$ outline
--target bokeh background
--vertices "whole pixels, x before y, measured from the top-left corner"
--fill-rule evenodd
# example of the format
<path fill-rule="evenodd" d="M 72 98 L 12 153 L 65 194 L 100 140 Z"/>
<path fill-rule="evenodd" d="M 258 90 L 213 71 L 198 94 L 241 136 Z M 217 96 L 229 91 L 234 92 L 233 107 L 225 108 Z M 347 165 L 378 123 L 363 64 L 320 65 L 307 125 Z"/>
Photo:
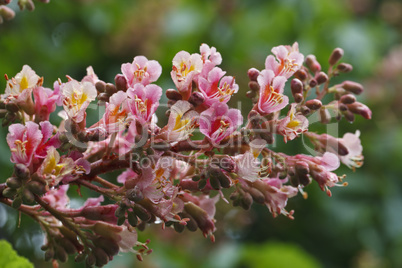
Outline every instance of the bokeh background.
<path fill-rule="evenodd" d="M 222 69 L 235 78 L 241 89 L 231 103 L 241 101 L 245 111 L 251 106 L 245 95 L 247 88 L 247 70 L 252 67 L 263 70 L 265 58 L 274 46 L 299 42 L 301 53 L 315 54 L 326 71 L 328 57 L 334 48 L 342 47 L 346 53 L 342 60 L 355 66 L 353 72 L 341 78 L 362 82 L 367 90 L 358 99 L 369 105 L 373 112 L 373 119 L 368 121 L 358 116 L 354 125 L 342 120 L 339 124 L 339 136 L 360 129 L 365 159 L 364 166 L 355 172 L 343 167 L 339 172 L 347 174 L 348 187 L 334 189 L 331 199 L 314 184 L 308 187 L 309 198 L 305 201 L 299 196 L 289 200 L 288 209 L 295 209 L 295 221 L 280 216 L 274 220 L 265 207 L 254 205 L 250 211 L 235 209 L 223 202 L 218 205 L 216 242 L 212 243 L 198 232 L 177 234 L 170 230 L 162 231 L 160 224 L 140 234 L 140 240 L 150 239 L 154 252 L 140 264 L 134 254 L 122 254 L 106 267 L 304 267 L 352 267 L 357 268 L 402 267 L 402 124 L 402 2 L 395 0 L 210 0 L 96 0 L 53 0 L 48 4 L 37 3 L 35 12 L 18 12 L 15 19 L 0 25 L 0 74 L 15 75 L 27 63 L 41 76 L 45 77 L 45 86 L 51 87 L 56 78 L 65 79 L 66 74 L 80 80 L 84 75 L 86 67 L 91 65 L 102 80 L 112 82 L 122 63 L 131 62 L 134 56 L 142 55 L 159 61 L 164 71 L 158 82 L 164 89 L 173 87 L 170 77 L 172 59 L 179 50 L 197 53 L 202 42 L 216 47 L 223 57 Z M 15 249 L 38 267 L 51 267 L 50 263 L 44 264 L 39 246 L 44 241 L 37 224 L 23 216 L 18 227 L 18 213 L 0 204 L 0 238 L 10 241 Z M 8 129 L 2 128 L 0 132 L 0 182 L 4 182 L 13 172 L 9 162 L 10 152 L 4 140 Z M 301 141 L 291 141 L 285 147 L 278 142 L 275 149 L 291 153 L 305 152 Z M 60 267 L 84 267 L 71 260 Z M 5 78 L 0 78 L 1 89 L 5 89 Z M 72 202 L 82 202 L 75 197 Z"/>

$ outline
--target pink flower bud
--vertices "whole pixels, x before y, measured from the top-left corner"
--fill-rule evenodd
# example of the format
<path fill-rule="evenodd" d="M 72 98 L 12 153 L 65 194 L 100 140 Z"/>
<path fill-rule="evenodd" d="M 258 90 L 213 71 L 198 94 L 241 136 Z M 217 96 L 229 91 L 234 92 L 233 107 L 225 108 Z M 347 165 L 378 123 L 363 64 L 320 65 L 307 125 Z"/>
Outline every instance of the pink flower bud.
<path fill-rule="evenodd" d="M 15 17 L 15 13 L 11 8 L 4 6 L 0 6 L 0 17 L 4 18 L 6 20 L 10 20 L 14 18 Z M 8 0 L 4 1 L 6 2 L 11 2 Z M 9 3 L 5 3 L 7 4 Z"/>
<path fill-rule="evenodd" d="M 356 82 L 350 81 L 344 81 L 341 85 L 344 90 L 345 88 L 345 90 L 353 93 L 357 95 L 361 94 L 363 91 L 364 90 L 362 85 Z"/>
<path fill-rule="evenodd" d="M 371 119 L 372 113 L 370 109 L 365 105 L 359 102 L 354 102 L 354 103 L 347 105 L 349 110 L 352 112 L 352 113 L 361 115 L 363 118 L 367 119 Z"/>
<path fill-rule="evenodd" d="M 321 71 L 321 66 L 314 55 L 308 55 L 306 58 L 305 62 L 307 66 L 313 73 L 317 73 L 317 72 Z"/>
<path fill-rule="evenodd" d="M 344 53 L 343 49 L 340 48 L 336 48 L 336 50 L 335 48 L 329 58 L 329 64 L 333 66 L 334 65 L 342 58 Z"/>
<path fill-rule="evenodd" d="M 300 93 L 304 92 L 303 91 L 303 84 L 299 79 L 295 78 L 293 80 L 292 78 L 291 85 L 291 89 L 293 94 Z"/>
<path fill-rule="evenodd" d="M 259 71 L 258 70 L 254 68 L 250 68 L 248 71 L 248 76 L 250 80 L 251 81 L 255 81 L 256 83 L 257 79 L 258 75 L 259 75 Z"/>

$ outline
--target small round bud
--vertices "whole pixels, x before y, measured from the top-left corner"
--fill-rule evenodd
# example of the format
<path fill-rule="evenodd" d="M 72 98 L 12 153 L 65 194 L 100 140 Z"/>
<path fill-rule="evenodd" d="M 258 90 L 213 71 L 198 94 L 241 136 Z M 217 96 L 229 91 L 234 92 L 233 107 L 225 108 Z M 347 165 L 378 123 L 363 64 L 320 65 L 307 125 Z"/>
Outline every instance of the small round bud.
<path fill-rule="evenodd" d="M 344 104 L 351 104 L 355 102 L 356 101 L 356 97 L 354 95 L 350 94 L 345 94 L 347 95 L 343 95 L 340 99 L 340 101 Z"/>
<path fill-rule="evenodd" d="M 125 217 L 126 209 L 125 207 L 119 206 L 115 211 L 115 216 L 118 218 Z"/>
<path fill-rule="evenodd" d="M 265 197 L 263 193 L 257 189 L 255 188 L 250 188 L 248 191 L 252 197 L 254 201 L 260 204 L 264 204 L 265 202 Z"/>
<path fill-rule="evenodd" d="M 301 109 L 301 113 L 306 116 L 306 115 L 310 114 L 311 110 L 307 107 L 306 106 L 302 106 Z"/>
<path fill-rule="evenodd" d="M 127 85 L 127 81 L 125 77 L 121 74 L 117 74 L 115 77 L 115 82 L 116 88 L 119 92 L 120 91 L 126 92 L 128 88 Z"/>
<path fill-rule="evenodd" d="M 166 95 L 168 99 L 174 100 L 179 101 L 177 100 L 182 100 L 182 95 L 177 91 L 173 89 L 169 89 L 166 91 Z"/>
<path fill-rule="evenodd" d="M 292 78 L 291 85 L 291 90 L 293 94 L 300 93 L 304 92 L 303 91 L 303 84 L 299 79 L 295 78 L 293 80 Z"/>
<path fill-rule="evenodd" d="M 49 261 L 53 259 L 55 252 L 54 254 L 54 250 L 53 248 L 49 248 L 45 253 L 44 259 L 46 260 L 44 261 Z"/>
<path fill-rule="evenodd" d="M 306 102 L 306 106 L 310 109 L 313 110 L 317 110 L 321 108 L 322 106 L 322 102 L 320 100 L 316 99 L 311 99 L 313 100 L 309 100 Z"/>
<path fill-rule="evenodd" d="M 97 82 L 96 82 L 95 86 L 97 91 L 100 93 L 104 93 L 106 89 L 106 83 L 103 81 L 99 81 Z"/>
<path fill-rule="evenodd" d="M 176 232 L 181 233 L 184 231 L 185 227 L 185 225 L 184 225 L 179 222 L 174 222 L 174 223 L 173 225 Z"/>
<path fill-rule="evenodd" d="M 317 86 L 318 84 L 317 80 L 313 78 L 313 80 L 312 78 L 309 82 L 309 86 L 312 88 Z"/>
<path fill-rule="evenodd" d="M 327 109 L 320 109 L 319 114 L 320 119 L 321 123 L 326 124 L 328 124 L 330 121 L 331 117 Z"/>
<path fill-rule="evenodd" d="M 41 195 L 45 193 L 46 191 L 46 186 L 43 184 L 37 181 L 30 181 L 27 185 L 28 189 L 33 193 L 39 195 Z"/>
<path fill-rule="evenodd" d="M 249 210 L 250 209 L 253 202 L 253 199 L 250 193 L 246 192 L 245 192 L 242 197 L 241 202 L 241 207 L 246 210 Z"/>
<path fill-rule="evenodd" d="M 98 100 L 102 101 L 107 102 L 109 101 L 110 95 L 108 95 L 105 91 L 104 93 L 100 93 L 98 96 Z"/>
<path fill-rule="evenodd" d="M 103 249 L 97 247 L 93 249 L 93 253 L 96 259 L 96 266 L 102 267 L 102 266 L 106 265 L 109 261 L 109 257 Z"/>
<path fill-rule="evenodd" d="M 11 198 L 15 196 L 17 193 L 18 192 L 14 189 L 11 188 L 7 188 L 3 190 L 2 195 L 7 198 Z"/>
<path fill-rule="evenodd" d="M 188 101 L 188 102 L 192 104 L 196 107 L 204 102 L 205 98 L 202 94 L 203 93 L 197 92 L 193 92 Z"/>
<path fill-rule="evenodd" d="M 94 266 L 96 262 L 96 258 L 93 253 L 92 253 L 88 255 L 86 259 L 86 263 L 87 267 L 92 267 Z"/>
<path fill-rule="evenodd" d="M 133 213 L 132 212 L 128 212 L 127 217 L 127 219 L 130 225 L 134 227 L 136 227 L 138 224 L 138 220 L 137 216 Z"/>
<path fill-rule="evenodd" d="M 34 203 L 35 199 L 35 198 L 32 192 L 30 191 L 26 188 L 24 188 L 22 192 L 22 198 L 24 203 L 26 204 L 30 204 Z"/>
<path fill-rule="evenodd" d="M 349 92 L 351 92 L 357 95 L 361 94 L 362 93 L 364 89 L 362 85 L 359 83 L 351 81 L 344 81 L 342 84 L 342 88 Z"/>
<path fill-rule="evenodd" d="M 319 72 L 321 70 L 321 66 L 314 55 L 308 55 L 306 58 L 305 62 L 308 68 L 314 73 Z"/>
<path fill-rule="evenodd" d="M 13 201 L 11 206 L 15 209 L 21 208 L 19 207 L 21 206 L 23 201 L 22 202 L 22 198 L 21 196 L 17 196 Z"/>
<path fill-rule="evenodd" d="M 151 217 L 151 214 L 143 207 L 141 205 L 135 204 L 133 210 L 136 215 L 143 221 L 147 222 Z"/>
<path fill-rule="evenodd" d="M 258 82 L 254 81 L 250 81 L 248 84 L 248 88 L 249 87 L 251 91 L 258 91 L 260 90 L 260 86 L 259 86 Z"/>
<path fill-rule="evenodd" d="M 13 102 L 8 102 L 10 103 L 7 103 L 5 107 L 6 107 L 6 110 L 12 113 L 15 113 L 19 111 L 19 108 L 17 104 Z"/>
<path fill-rule="evenodd" d="M 334 65 L 343 57 L 344 53 L 343 49 L 339 48 L 335 48 L 337 49 L 334 49 L 329 58 L 329 63 L 332 67 Z"/>
<path fill-rule="evenodd" d="M 249 99 L 256 97 L 257 94 L 256 91 L 253 91 L 251 90 L 246 92 L 246 97 L 251 98 Z"/>
<path fill-rule="evenodd" d="M 126 196 L 129 200 L 134 202 L 138 202 L 144 199 L 144 196 L 141 190 L 136 186 L 134 188 L 127 191 Z"/>
<path fill-rule="evenodd" d="M 328 81 L 328 77 L 326 73 L 322 72 L 319 72 L 315 78 L 318 84 L 319 85 L 320 85 Z"/>
<path fill-rule="evenodd" d="M 303 95 L 300 93 L 297 93 L 293 94 L 294 99 L 296 103 L 301 103 L 303 100 Z"/>
<path fill-rule="evenodd" d="M 110 96 L 112 96 L 115 92 L 116 94 L 117 90 L 116 86 L 110 83 L 106 83 L 106 85 L 105 92 Z"/>
<path fill-rule="evenodd" d="M 254 68 L 250 68 L 248 71 L 248 76 L 251 82 L 252 81 L 257 81 L 257 79 L 259 75 L 260 72 L 256 69 Z"/>
<path fill-rule="evenodd" d="M 9 188 L 16 189 L 20 188 L 22 186 L 22 182 L 20 178 L 15 177 L 11 177 L 7 179 L 6 184 Z"/>
<path fill-rule="evenodd" d="M 338 107 L 339 110 L 343 112 L 347 111 L 348 109 L 346 105 L 342 103 L 340 103 Z"/>
<path fill-rule="evenodd" d="M 348 73 L 352 71 L 353 70 L 353 66 L 351 64 L 345 63 L 341 63 L 336 67 L 336 71 L 337 70 L 342 73 Z"/>
<path fill-rule="evenodd" d="M 294 75 L 294 77 L 300 80 L 300 81 L 304 81 L 306 80 L 308 76 L 306 70 L 302 69 L 299 69 Z"/>
<path fill-rule="evenodd" d="M 355 117 L 353 113 L 349 111 L 344 112 L 343 114 L 345 118 L 348 122 L 353 123 L 355 119 Z"/>

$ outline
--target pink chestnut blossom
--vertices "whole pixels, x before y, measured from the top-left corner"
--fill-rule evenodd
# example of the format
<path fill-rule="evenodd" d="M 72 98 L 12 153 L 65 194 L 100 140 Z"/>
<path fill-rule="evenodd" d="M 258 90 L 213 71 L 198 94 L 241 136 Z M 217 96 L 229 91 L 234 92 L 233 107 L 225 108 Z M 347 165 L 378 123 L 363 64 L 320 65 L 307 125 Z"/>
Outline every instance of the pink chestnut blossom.
<path fill-rule="evenodd" d="M 274 72 L 275 76 L 283 76 L 287 79 L 293 75 L 296 71 L 300 69 L 304 60 L 304 56 L 299 52 L 298 43 L 296 42 L 291 46 L 283 46 L 283 45 L 275 47 L 270 51 L 276 56 L 269 55 L 266 59 L 265 64 L 265 68 Z"/>
<path fill-rule="evenodd" d="M 59 210 L 64 210 L 68 207 L 69 203 L 69 198 L 67 194 L 67 190 L 69 189 L 69 185 L 68 184 L 66 185 L 62 185 L 56 188 L 53 188 L 46 192 L 46 194 L 41 198 L 46 202 L 52 207 Z"/>
<path fill-rule="evenodd" d="M 89 82 L 85 82 L 81 83 L 75 80 L 71 80 L 63 85 L 62 89 L 63 101 L 63 106 L 69 118 L 70 118 L 76 122 L 79 123 L 83 121 L 85 117 L 85 112 L 90 102 L 96 98 L 97 94 L 96 88 L 93 84 Z"/>
<path fill-rule="evenodd" d="M 304 116 L 301 114 L 296 114 L 296 110 L 295 108 L 296 104 L 292 104 L 287 116 L 284 119 L 280 120 L 277 126 L 277 132 L 285 137 L 284 138 L 285 144 L 288 140 L 292 140 L 302 133 L 308 130 L 308 119 Z"/>
<path fill-rule="evenodd" d="M 264 167 L 261 167 L 261 162 L 258 157 L 263 149 L 267 143 L 264 139 L 256 139 L 250 142 L 250 150 L 242 154 L 235 156 L 234 159 L 236 166 L 235 171 L 239 177 L 243 179 L 248 181 L 253 182 L 260 179 L 260 173 Z"/>
<path fill-rule="evenodd" d="M 344 156 L 339 156 L 340 161 L 350 168 L 354 168 L 361 167 L 363 163 L 364 158 L 362 154 L 363 146 L 362 148 L 361 142 L 359 138 L 360 134 L 360 131 L 356 131 L 355 135 L 352 133 L 348 133 L 344 134 L 343 138 L 339 139 L 340 142 L 347 148 L 348 152 L 348 154 Z"/>
<path fill-rule="evenodd" d="M 54 136 L 53 134 L 54 130 L 54 126 L 48 121 L 43 121 L 39 123 L 42 135 L 42 138 L 40 143 L 36 150 L 35 154 L 35 158 L 44 158 L 47 154 L 48 149 L 51 147 L 58 148 L 61 144 L 60 140 L 59 139 L 59 135 L 57 132 Z"/>
<path fill-rule="evenodd" d="M 282 76 L 276 76 L 272 70 L 264 70 L 260 72 L 257 80 L 260 86 L 260 95 L 257 106 L 260 113 L 264 115 L 278 111 L 284 108 L 289 102 L 288 97 L 283 94 L 286 78 Z"/>
<path fill-rule="evenodd" d="M 231 76 L 224 76 L 226 72 L 222 71 L 222 68 L 215 67 L 204 77 L 200 76 L 198 81 L 199 85 L 199 89 L 205 99 L 204 104 L 210 106 L 217 102 L 227 103 L 232 95 L 238 91 L 239 87 L 235 82 L 235 78 Z"/>
<path fill-rule="evenodd" d="M 183 100 L 188 100 L 191 94 L 192 85 L 192 81 L 197 79 L 197 77 L 201 71 L 203 66 L 203 62 L 200 55 L 196 53 L 191 55 L 185 51 L 179 51 L 173 59 L 173 65 L 172 69 L 171 74 L 172 79 L 183 98 Z"/>
<path fill-rule="evenodd" d="M 35 120 L 36 122 L 49 120 L 49 118 L 50 114 L 54 112 L 56 108 L 56 103 L 59 99 L 60 97 L 60 93 L 58 89 L 54 91 L 48 88 L 45 88 L 41 86 L 38 86 L 33 89 L 33 93 L 35 101 Z"/>
<path fill-rule="evenodd" d="M 32 70 L 30 66 L 26 65 L 24 65 L 21 71 L 13 78 L 7 81 L 7 85 L 6 87 L 4 96 L 6 97 L 11 95 L 17 98 L 25 89 L 33 89 L 38 84 L 40 77 Z"/>
<path fill-rule="evenodd" d="M 135 84 L 140 83 L 145 86 L 157 80 L 161 74 L 162 70 L 161 65 L 157 61 L 153 60 L 149 60 L 143 56 L 136 56 L 132 63 L 128 63 L 122 64 L 121 69 L 122 72 L 127 81 L 128 87 L 134 87 Z"/>
<path fill-rule="evenodd" d="M 237 109 L 229 109 L 225 103 L 214 103 L 211 107 L 200 114 L 200 132 L 204 134 L 211 142 L 215 144 L 219 144 L 222 140 L 234 132 L 243 122 L 243 118 L 240 111 Z"/>
<path fill-rule="evenodd" d="M 109 100 L 109 103 L 106 104 L 106 108 L 105 113 L 102 119 L 102 124 L 108 133 L 112 133 L 117 132 L 125 128 L 125 123 L 129 120 L 130 110 L 128 102 L 127 93 L 122 91 L 118 91 L 118 92 L 112 95 Z"/>
<path fill-rule="evenodd" d="M 201 58 L 204 64 L 207 62 L 211 62 L 212 63 L 216 66 L 221 64 L 222 60 L 221 54 L 218 52 L 217 51 L 215 47 L 209 47 L 207 44 L 203 43 L 200 47 Z"/>
<path fill-rule="evenodd" d="M 186 101 L 178 101 L 171 107 L 167 127 L 161 134 L 161 138 L 170 142 L 175 141 L 179 141 L 188 139 L 191 135 L 198 122 L 199 114 L 195 111 L 191 109 L 191 104 Z"/>
<path fill-rule="evenodd" d="M 141 84 L 135 84 L 133 88 L 128 88 L 127 94 L 130 99 L 128 103 L 129 103 L 129 107 L 133 115 L 138 119 L 147 122 L 149 122 L 159 105 L 159 101 L 162 94 L 162 90 L 159 86 L 152 84 L 145 86 Z"/>
<path fill-rule="evenodd" d="M 38 124 L 28 121 L 25 126 L 21 124 L 14 124 L 9 127 L 9 133 L 7 136 L 7 142 L 10 148 L 11 152 L 11 163 L 19 163 L 28 166 L 30 165 L 33 158 L 35 152 L 42 140 L 43 136 Z"/>

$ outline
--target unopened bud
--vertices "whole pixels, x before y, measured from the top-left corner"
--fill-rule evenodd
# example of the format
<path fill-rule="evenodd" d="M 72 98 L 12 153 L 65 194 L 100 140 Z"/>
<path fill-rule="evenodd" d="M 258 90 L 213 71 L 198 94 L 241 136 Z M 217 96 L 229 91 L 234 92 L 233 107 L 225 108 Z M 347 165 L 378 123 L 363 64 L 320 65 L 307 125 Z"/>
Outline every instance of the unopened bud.
<path fill-rule="evenodd" d="M 7 179 L 6 184 L 9 188 L 16 189 L 20 188 L 22 186 L 22 182 L 20 178 L 15 177 L 11 177 Z"/>
<path fill-rule="evenodd" d="M 19 207 L 21 206 L 23 201 L 22 202 L 22 198 L 21 196 L 17 196 L 13 201 L 11 206 L 15 209 L 21 208 Z"/>
<path fill-rule="evenodd" d="M 249 99 L 256 97 L 257 96 L 257 92 L 255 91 L 250 91 L 252 90 L 246 92 L 246 97 L 251 98 Z"/>
<path fill-rule="evenodd" d="M 145 208 L 138 204 L 135 204 L 133 210 L 136 215 L 143 221 L 147 222 L 151 217 L 151 215 Z"/>
<path fill-rule="evenodd" d="M 291 90 L 293 94 L 300 93 L 304 92 L 303 91 L 303 84 L 299 79 L 295 78 L 293 80 L 292 78 L 291 85 Z"/>
<path fill-rule="evenodd" d="M 355 102 L 356 101 L 356 97 L 354 95 L 350 94 L 345 94 L 347 95 L 343 95 L 340 99 L 340 101 L 344 104 L 351 104 Z"/>
<path fill-rule="evenodd" d="M 7 188 L 3 190 L 2 195 L 3 196 L 7 198 L 11 198 L 15 196 L 17 192 L 15 189 L 9 188 Z"/>
<path fill-rule="evenodd" d="M 77 254 L 74 259 L 76 263 L 77 262 L 81 262 L 84 261 L 86 257 L 85 253 L 80 253 L 82 254 Z"/>
<path fill-rule="evenodd" d="M 174 100 L 179 101 L 177 100 L 182 100 L 182 95 L 177 91 L 173 89 L 169 89 L 167 90 L 166 91 L 166 95 L 168 99 Z"/>
<path fill-rule="evenodd" d="M 334 65 L 343 57 L 344 53 L 343 49 L 339 48 L 335 48 L 329 58 L 329 63 L 332 67 Z"/>
<path fill-rule="evenodd" d="M 254 81 L 250 81 L 248 84 L 248 88 L 249 87 L 251 91 L 255 91 L 256 92 L 260 90 L 260 86 L 259 86 L 258 82 Z"/>
<path fill-rule="evenodd" d="M 202 94 L 203 93 L 197 92 L 193 92 L 188 101 L 188 102 L 192 104 L 196 107 L 204 102 L 205 98 Z"/>
<path fill-rule="evenodd" d="M 294 75 L 294 77 L 300 80 L 300 81 L 304 81 L 306 80 L 308 76 L 306 70 L 302 69 L 299 69 Z"/>
<path fill-rule="evenodd" d="M 355 118 L 354 114 L 350 111 L 349 110 L 343 113 L 343 114 L 346 120 L 351 123 L 354 122 Z"/>
<path fill-rule="evenodd" d="M 252 81 L 257 81 L 257 79 L 260 73 L 257 69 L 253 68 L 250 68 L 248 71 L 248 76 L 251 82 Z"/>
<path fill-rule="evenodd" d="M 257 189 L 252 187 L 248 190 L 248 191 L 252 197 L 254 201 L 260 204 L 264 204 L 265 202 L 265 197 L 263 193 Z"/>
<path fill-rule="evenodd" d="M 4 18 L 6 20 L 10 20 L 14 18 L 15 16 L 15 11 L 10 8 L 6 6 L 0 6 L 0 17 Z M 6 2 L 8 1 L 10 0 L 6 0 Z"/>
<path fill-rule="evenodd" d="M 136 186 L 134 188 L 127 191 L 126 196 L 129 200 L 134 202 L 138 202 L 144 199 L 144 196 L 141 190 Z"/>
<path fill-rule="evenodd" d="M 318 85 L 320 85 L 328 81 L 328 77 L 326 73 L 322 72 L 320 72 L 316 75 L 315 80 L 317 81 Z"/>
<path fill-rule="evenodd" d="M 113 240 L 102 237 L 99 237 L 94 240 L 94 242 L 95 246 L 99 247 L 104 250 L 109 257 L 112 257 L 118 254 L 119 252 L 119 245 L 114 241 Z"/>
<path fill-rule="evenodd" d="M 353 70 L 353 66 L 351 64 L 345 63 L 340 63 L 336 68 L 339 72 L 344 73 L 348 73 L 352 71 Z"/>
<path fill-rule="evenodd" d="M 309 86 L 312 88 L 317 86 L 318 84 L 317 80 L 313 78 L 313 80 L 312 78 L 309 82 Z"/>
<path fill-rule="evenodd" d="M 95 85 L 96 90 L 100 93 L 104 93 L 106 89 L 106 83 L 103 81 L 97 81 Z"/>
<path fill-rule="evenodd" d="M 110 95 L 108 95 L 105 91 L 104 93 L 100 93 L 98 96 L 98 100 L 102 101 L 107 102 L 109 101 Z"/>
<path fill-rule="evenodd" d="M 109 261 L 109 257 L 103 249 L 97 247 L 93 249 L 93 253 L 96 259 L 96 266 L 102 267 L 102 266 L 106 265 Z"/>
<path fill-rule="evenodd" d="M 46 191 L 46 186 L 43 184 L 37 181 L 30 181 L 27 185 L 28 189 L 33 193 L 39 195 L 41 195 L 45 193 Z"/>
<path fill-rule="evenodd" d="M 184 225 L 179 222 L 174 222 L 173 227 L 174 225 L 174 230 L 179 233 L 182 233 L 184 230 L 185 229 L 185 225 Z"/>
<path fill-rule="evenodd" d="M 317 110 L 321 108 L 322 106 L 322 102 L 320 100 L 316 99 L 311 99 L 313 100 L 309 100 L 306 102 L 306 106 L 310 109 L 313 110 Z"/>
<path fill-rule="evenodd" d="M 73 243 L 70 240 L 63 238 L 59 240 L 59 245 L 63 247 L 67 254 L 71 255 L 77 253 L 77 249 Z"/>
<path fill-rule="evenodd" d="M 346 105 L 348 106 L 348 111 L 349 109 L 352 113 L 361 115 L 363 118 L 367 119 L 371 119 L 372 113 L 370 109 L 365 105 L 359 102 L 355 102 L 351 104 Z"/>
<path fill-rule="evenodd" d="M 86 259 L 86 263 L 87 267 L 92 267 L 94 266 L 96 262 L 96 258 L 93 253 L 92 253 L 88 255 Z"/>
<path fill-rule="evenodd" d="M 351 81 L 344 81 L 342 84 L 342 88 L 349 92 L 351 92 L 357 95 L 361 94 L 362 93 L 364 89 L 362 85 L 359 83 Z"/>
<path fill-rule="evenodd" d="M 302 175 L 309 174 L 309 166 L 306 162 L 302 161 L 298 161 L 297 163 L 296 161 L 295 167 L 295 171 L 298 176 Z"/>
<path fill-rule="evenodd" d="M 297 94 L 293 94 L 294 99 L 296 103 L 301 103 L 303 100 L 303 95 L 300 93 L 295 93 Z"/>
<path fill-rule="evenodd" d="M 128 210 L 127 219 L 128 221 L 131 226 L 136 227 L 138 224 L 138 220 L 137 216 L 133 213 L 129 211 Z"/>
<path fill-rule="evenodd" d="M 126 92 L 128 88 L 127 85 L 127 81 L 125 77 L 121 74 L 117 74 L 115 77 L 115 83 L 117 91 L 121 91 Z"/>
<path fill-rule="evenodd" d="M 203 179 L 199 181 L 198 182 L 197 186 L 199 190 L 201 190 L 205 188 L 207 183 L 207 180 Z"/>
<path fill-rule="evenodd" d="M 106 83 L 106 85 L 105 92 L 110 96 L 112 96 L 115 92 L 116 94 L 117 90 L 116 86 L 111 83 Z"/>
<path fill-rule="evenodd" d="M 314 73 L 321 71 L 321 66 L 314 55 L 308 55 L 306 58 L 305 62 L 308 68 Z"/>
<path fill-rule="evenodd" d="M 338 106 L 338 109 L 343 112 L 347 111 L 348 110 L 347 105 L 346 105 L 342 103 L 341 102 Z"/>
<path fill-rule="evenodd" d="M 30 191 L 26 188 L 24 188 L 22 192 L 22 198 L 24 203 L 26 204 L 30 204 L 34 203 L 35 199 L 35 198 L 32 192 Z"/>
<path fill-rule="evenodd" d="M 10 102 L 5 105 L 7 106 L 5 106 L 8 111 L 12 113 L 15 113 L 19 111 L 19 108 L 17 104 L 13 102 Z"/>
<path fill-rule="evenodd" d="M 246 192 L 245 192 L 242 197 L 241 202 L 241 207 L 246 210 L 249 210 L 250 209 L 252 204 L 253 204 L 253 199 L 250 193 Z"/>
<path fill-rule="evenodd" d="M 54 250 L 53 248 L 49 248 L 45 253 L 44 259 L 46 260 L 44 261 L 49 261 L 53 259 L 54 255 Z"/>
<path fill-rule="evenodd" d="M 120 206 L 116 208 L 115 212 L 115 216 L 118 218 L 125 217 L 126 209 L 125 207 Z"/>
<path fill-rule="evenodd" d="M 309 114 L 310 114 L 311 110 L 307 107 L 306 106 L 302 106 L 301 109 L 301 113 L 305 116 Z"/>

